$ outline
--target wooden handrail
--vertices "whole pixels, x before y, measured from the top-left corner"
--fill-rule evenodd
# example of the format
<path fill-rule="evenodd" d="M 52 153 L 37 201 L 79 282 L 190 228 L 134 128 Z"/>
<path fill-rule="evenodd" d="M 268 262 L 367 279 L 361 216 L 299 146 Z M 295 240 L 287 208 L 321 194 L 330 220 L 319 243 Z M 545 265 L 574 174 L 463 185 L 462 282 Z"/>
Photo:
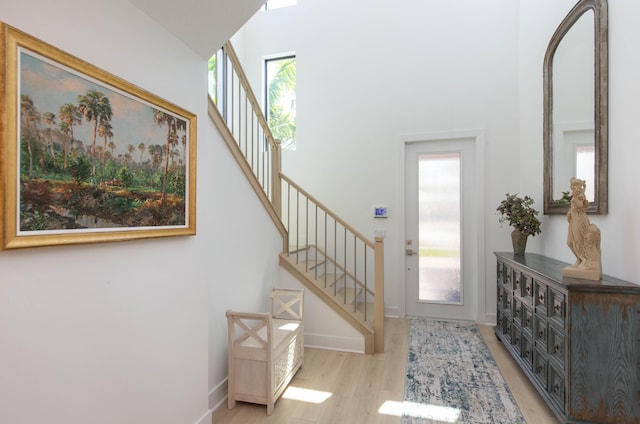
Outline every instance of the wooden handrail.
<path fill-rule="evenodd" d="M 280 173 L 280 178 L 291 186 L 297 191 L 308 199 L 314 203 L 323 210 L 337 222 L 358 238 L 362 240 L 366 245 L 372 249 L 375 249 L 375 244 L 363 235 L 353 227 L 339 217 L 327 207 L 314 197 L 307 192 L 285 175 L 282 173 Z"/>
<path fill-rule="evenodd" d="M 247 98 L 252 106 L 253 110 L 260 111 L 262 113 L 256 113 L 259 122 L 264 131 L 266 137 L 271 148 L 275 148 L 275 141 L 260 105 L 243 70 L 237 55 L 230 41 L 224 45 L 224 50 L 231 63 L 240 83 L 245 91 Z"/>

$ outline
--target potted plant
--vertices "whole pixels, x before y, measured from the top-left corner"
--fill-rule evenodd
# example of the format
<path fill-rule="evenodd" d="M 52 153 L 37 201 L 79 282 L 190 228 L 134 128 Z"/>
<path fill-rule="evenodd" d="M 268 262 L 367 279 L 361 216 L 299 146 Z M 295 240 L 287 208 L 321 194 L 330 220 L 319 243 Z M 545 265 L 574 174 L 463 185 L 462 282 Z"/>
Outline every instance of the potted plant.
<path fill-rule="evenodd" d="M 514 254 L 519 255 L 523 255 L 525 250 L 528 236 L 534 236 L 541 232 L 540 223 L 538 216 L 539 212 L 532 207 L 534 202 L 532 198 L 528 196 L 521 197 L 507 193 L 505 198 L 499 205 L 497 210 L 501 215 L 499 219 L 500 224 L 506 221 L 515 229 L 512 232 L 512 238 Z"/>

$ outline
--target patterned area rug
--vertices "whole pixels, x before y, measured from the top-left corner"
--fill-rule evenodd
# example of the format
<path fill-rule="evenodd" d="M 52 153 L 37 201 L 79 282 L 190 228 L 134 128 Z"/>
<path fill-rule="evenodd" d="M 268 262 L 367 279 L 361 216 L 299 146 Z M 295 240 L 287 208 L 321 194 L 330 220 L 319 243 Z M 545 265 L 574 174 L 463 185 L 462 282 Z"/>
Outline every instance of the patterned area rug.
<path fill-rule="evenodd" d="M 527 424 L 521 413 L 476 325 L 468 322 L 448 322 L 423 319 L 411 319 L 410 326 L 409 351 L 405 387 L 403 424 L 449 423 L 488 424 Z"/>

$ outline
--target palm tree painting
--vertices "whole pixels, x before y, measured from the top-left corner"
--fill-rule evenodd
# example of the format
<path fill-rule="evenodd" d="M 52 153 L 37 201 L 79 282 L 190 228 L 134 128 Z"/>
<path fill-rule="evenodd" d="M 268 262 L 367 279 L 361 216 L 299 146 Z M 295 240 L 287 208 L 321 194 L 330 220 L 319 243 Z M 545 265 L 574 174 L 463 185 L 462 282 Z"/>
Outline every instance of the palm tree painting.
<path fill-rule="evenodd" d="M 161 236 L 153 230 L 187 229 L 184 234 L 195 234 L 193 196 L 195 164 L 195 116 L 107 73 L 90 67 L 78 70 L 38 53 L 21 48 L 17 53 L 19 109 L 16 125 L 16 167 L 18 175 L 12 189 L 16 197 L 16 235 L 62 234 L 146 231 L 144 237 Z M 66 54 L 59 52 L 59 59 L 67 59 Z M 169 235 L 181 235 L 182 231 L 172 231 Z M 136 238 L 120 235 L 117 239 Z"/>

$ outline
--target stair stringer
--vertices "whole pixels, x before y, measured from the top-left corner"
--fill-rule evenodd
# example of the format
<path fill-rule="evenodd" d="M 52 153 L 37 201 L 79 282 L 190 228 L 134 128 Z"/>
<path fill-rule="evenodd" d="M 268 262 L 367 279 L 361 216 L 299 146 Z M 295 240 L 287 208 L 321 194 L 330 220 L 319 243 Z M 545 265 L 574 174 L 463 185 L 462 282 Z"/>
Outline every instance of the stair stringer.
<path fill-rule="evenodd" d="M 281 253 L 279 260 L 281 266 L 285 269 L 305 287 L 317 296 L 322 302 L 328 306 L 339 316 L 364 337 L 364 354 L 374 354 L 374 331 L 372 325 L 368 325 L 362 322 L 349 311 L 347 307 L 336 301 L 324 288 L 317 285 L 312 278 L 307 275 L 304 270 L 287 260 L 287 253 Z"/>

